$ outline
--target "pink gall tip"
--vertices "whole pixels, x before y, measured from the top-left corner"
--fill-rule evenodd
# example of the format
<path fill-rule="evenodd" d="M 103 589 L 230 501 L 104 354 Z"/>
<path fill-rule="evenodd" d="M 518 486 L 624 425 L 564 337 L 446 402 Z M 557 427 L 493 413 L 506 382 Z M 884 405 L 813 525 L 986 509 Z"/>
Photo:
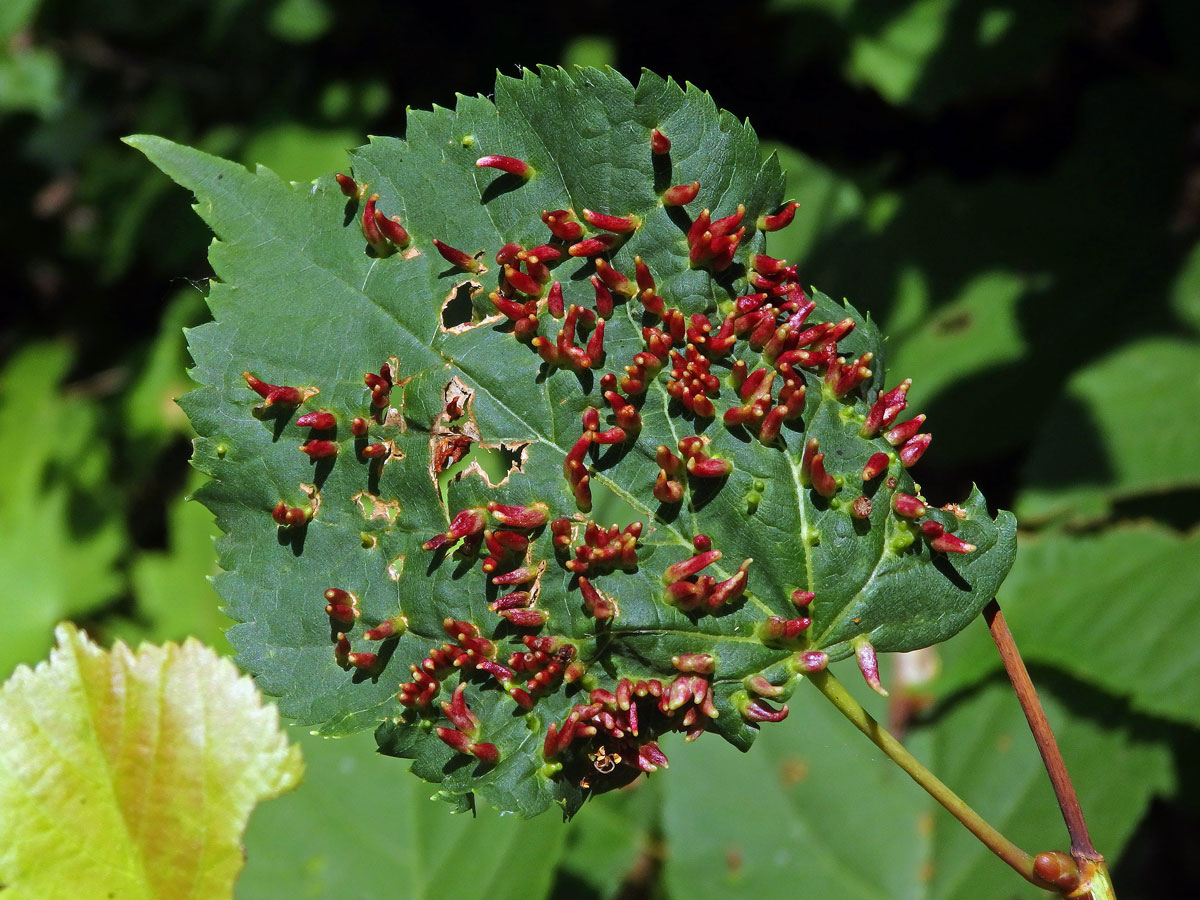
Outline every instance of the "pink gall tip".
<path fill-rule="evenodd" d="M 499 155 L 490 155 L 479 158 L 476 162 L 477 167 L 484 167 L 493 168 L 524 179 L 531 177 L 534 170 L 524 161 L 514 157 Z"/>
<path fill-rule="evenodd" d="M 690 184 L 677 185 L 669 188 L 661 194 L 663 206 L 672 207 L 683 206 L 694 201 L 698 195 L 700 188 L 700 182 L 695 181 Z"/>
<path fill-rule="evenodd" d="M 331 413 L 323 410 L 315 412 L 309 413 L 296 418 L 296 424 L 301 427 L 309 427 L 319 431 L 326 431 L 331 430 L 336 427 L 336 417 Z"/>
<path fill-rule="evenodd" d="M 407 630 L 407 622 L 402 615 L 398 615 L 382 622 L 377 626 L 364 632 L 363 639 L 370 641 L 377 641 L 404 634 Z"/>
<path fill-rule="evenodd" d="M 869 458 L 862 471 L 862 481 L 867 482 L 873 480 L 888 469 L 890 461 L 888 455 L 882 452 L 876 452 Z"/>
<path fill-rule="evenodd" d="M 776 231 L 786 227 L 792 222 L 799 204 L 794 201 L 785 205 L 778 213 L 760 216 L 757 223 L 758 230 L 769 232 Z"/>
<path fill-rule="evenodd" d="M 812 456 L 810 463 L 810 477 L 813 488 L 824 497 L 829 498 L 834 496 L 838 489 L 837 481 L 826 470 L 824 466 L 825 453 L 817 453 Z"/>
<path fill-rule="evenodd" d="M 792 592 L 791 599 L 792 603 L 800 609 L 807 609 L 811 604 L 815 598 L 815 592 L 798 589 Z"/>
<path fill-rule="evenodd" d="M 548 619 L 548 613 L 544 610 L 529 608 L 498 609 L 498 614 L 508 620 L 513 626 L 520 627 L 536 628 L 543 626 Z"/>
<path fill-rule="evenodd" d="M 433 243 L 438 252 L 446 261 L 459 268 L 472 273 L 478 273 L 482 267 L 480 263 L 470 255 L 447 244 L 437 239 L 433 239 Z"/>
<path fill-rule="evenodd" d="M 909 494 L 897 493 L 892 497 L 892 506 L 897 515 L 907 518 L 918 519 L 925 515 L 926 505 L 918 498 Z"/>
<path fill-rule="evenodd" d="M 388 241 L 400 248 L 404 248 L 409 244 L 411 239 L 409 233 L 403 226 L 398 216 L 385 216 L 377 207 L 374 212 L 375 220 L 378 229 Z"/>
<path fill-rule="evenodd" d="M 248 371 L 243 373 L 243 377 L 248 387 L 264 399 L 263 409 L 275 405 L 295 407 L 304 402 L 305 395 L 299 388 L 270 384 L 259 379 Z"/>
<path fill-rule="evenodd" d="M 695 555 L 667 566 L 662 575 L 662 584 L 671 584 L 682 580 L 696 574 L 709 565 L 721 559 L 723 553 L 715 548 Z"/>
<path fill-rule="evenodd" d="M 347 654 L 346 661 L 352 667 L 364 671 L 368 671 L 373 669 L 377 666 L 379 659 L 377 654 L 372 652 L 365 652 L 353 653 Z"/>
<path fill-rule="evenodd" d="M 575 218 L 573 210 L 568 210 L 543 211 L 542 218 L 554 237 L 566 242 L 577 241 L 582 237 L 583 231 L 582 225 Z"/>
<path fill-rule="evenodd" d="M 885 440 L 893 446 L 898 446 L 904 443 L 917 434 L 927 418 L 923 413 L 912 419 L 896 426 L 884 434 Z"/>
<path fill-rule="evenodd" d="M 583 219 L 595 228 L 616 234 L 629 234 L 636 230 L 641 224 L 640 218 L 634 215 L 621 216 L 602 213 L 585 208 L 582 212 Z"/>
<path fill-rule="evenodd" d="M 584 239 L 568 247 L 568 254 L 573 257 L 591 257 L 603 253 L 612 247 L 616 240 L 616 234 L 604 234 Z"/>
<path fill-rule="evenodd" d="M 798 670 L 805 673 L 812 673 L 824 670 L 827 666 L 829 661 L 828 654 L 822 651 L 804 651 L 796 655 L 795 663 Z"/>
<path fill-rule="evenodd" d="M 928 448 L 932 439 L 932 435 L 928 433 L 918 433 L 905 442 L 898 453 L 899 459 L 904 467 L 911 467 L 918 461 Z"/>
<path fill-rule="evenodd" d="M 853 641 L 856 659 L 860 670 L 867 684 L 877 693 L 884 697 L 890 696 L 880 681 L 877 655 L 874 647 L 865 637 L 861 636 Z"/>
<path fill-rule="evenodd" d="M 757 723 L 777 723 L 786 719 L 789 713 L 789 709 L 785 704 L 777 710 L 761 700 L 750 700 L 748 695 L 743 695 L 744 699 L 738 704 L 740 713 L 747 721 Z"/>
<path fill-rule="evenodd" d="M 722 478 L 727 476 L 732 472 L 734 467 L 731 460 L 712 457 L 703 457 L 699 455 L 692 455 L 688 459 L 686 467 L 689 474 L 699 478 Z"/>
<path fill-rule="evenodd" d="M 973 552 L 977 549 L 976 545 L 967 542 L 948 532 L 946 532 L 930 540 L 931 548 L 942 552 L 963 554 Z"/>
<path fill-rule="evenodd" d="M 337 444 L 331 441 L 325 440 L 309 440 L 298 448 L 313 460 L 327 459 L 337 455 L 339 449 Z"/>

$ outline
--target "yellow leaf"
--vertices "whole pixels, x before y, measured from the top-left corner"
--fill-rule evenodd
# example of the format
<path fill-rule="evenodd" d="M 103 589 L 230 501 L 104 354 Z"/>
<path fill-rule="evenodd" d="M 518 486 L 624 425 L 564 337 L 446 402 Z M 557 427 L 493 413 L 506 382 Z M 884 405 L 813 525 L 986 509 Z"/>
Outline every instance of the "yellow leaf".
<path fill-rule="evenodd" d="M 107 653 L 68 623 L 56 628 L 57 647 L 34 670 L 21 666 L 0 689 L 0 880 L 7 900 L 95 897 L 126 900 L 231 897 L 234 880 L 243 863 L 240 840 L 254 805 L 295 787 L 304 769 L 298 748 L 287 744 L 274 706 L 264 706 L 250 678 L 240 676 L 232 663 L 196 641 L 160 646 L 143 645 L 136 653 L 120 642 Z"/>

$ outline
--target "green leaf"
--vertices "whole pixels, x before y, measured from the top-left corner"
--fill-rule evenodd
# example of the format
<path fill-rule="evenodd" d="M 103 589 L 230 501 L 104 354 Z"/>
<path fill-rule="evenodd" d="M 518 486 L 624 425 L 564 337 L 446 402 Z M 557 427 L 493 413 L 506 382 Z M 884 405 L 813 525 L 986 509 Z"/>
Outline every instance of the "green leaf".
<path fill-rule="evenodd" d="M 799 59 L 845 45 L 842 70 L 849 81 L 875 89 L 888 102 L 931 114 L 965 95 L 1010 91 L 1029 81 L 1040 67 L 1032 62 L 1047 59 L 1074 22 L 1065 11 L 1029 0 L 1007 0 L 992 4 L 978 4 L 956 0 L 919 0 L 905 4 L 880 4 L 857 0 L 775 0 L 775 9 L 792 13 L 792 55 Z M 1030 65 L 1012 66 L 1013 58 L 1029 61 Z"/>
<path fill-rule="evenodd" d="M 406 900 L 432 900 L 456 892 L 498 900 L 538 900 L 547 894 L 567 837 L 566 830 L 552 816 L 530 821 L 481 808 L 474 814 L 447 816 L 445 807 L 428 799 L 429 787 L 398 772 L 396 762 L 372 752 L 375 744 L 366 734 L 337 739 L 297 734 L 308 767 L 304 782 L 291 794 L 255 810 L 245 837 L 247 863 L 236 888 L 239 900 L 291 897 L 366 900 L 378 897 L 381 883 L 393 884 Z"/>
<path fill-rule="evenodd" d="M 723 421 L 724 411 L 743 406 L 729 374 L 733 358 L 765 371 L 776 361 L 749 342 L 750 324 L 728 351 L 710 350 L 714 417 L 690 411 L 668 387 L 673 361 L 639 386 L 623 386 L 641 409 L 622 443 L 587 448 L 586 459 L 597 511 L 617 506 L 642 525 L 633 562 L 588 568 L 586 576 L 620 608 L 612 621 L 592 617 L 573 568 L 543 525 L 532 529 L 528 565 L 546 565 L 534 588 L 546 645 L 488 608 L 501 591 L 487 581 L 487 551 L 451 546 L 443 553 L 422 549 L 464 509 L 539 503 L 574 529 L 573 545 L 585 544 L 588 500 L 576 496 L 562 472 L 588 406 L 603 410 L 601 430 L 616 423 L 603 393 L 649 345 L 642 328 L 660 323 L 638 300 L 619 298 L 606 324 L 603 359 L 578 371 L 517 338 L 485 294 L 498 278 L 495 252 L 511 240 L 531 249 L 549 238 L 542 211 L 585 208 L 638 217 L 640 227 L 607 254 L 613 267 L 632 276 L 639 255 L 682 324 L 719 330 L 736 298 L 751 292 L 747 266 L 764 247 L 757 218 L 782 206 L 783 176 L 774 158 L 762 162 L 754 133 L 699 92 L 645 73 L 636 88 L 611 70 L 543 70 L 497 81 L 495 99 L 460 97 L 455 110 L 410 111 L 405 141 L 381 137 L 352 155 L 354 179 L 411 233 L 411 246 L 366 248 L 358 199 L 348 201 L 329 176 L 301 188 L 155 137 L 129 141 L 197 197 L 196 209 L 218 235 L 209 255 L 218 279 L 208 297 L 215 321 L 188 334 L 200 389 L 183 400 L 199 435 L 194 463 L 215 478 L 200 494 L 222 528 L 220 590 L 237 625 L 228 632 L 242 662 L 290 714 L 333 735 L 373 726 L 384 752 L 414 759 L 413 770 L 461 806 L 473 792 L 497 807 L 533 814 L 557 803 L 571 814 L 590 788 L 603 791 L 635 777 L 639 755 L 662 731 L 709 728 L 744 749 L 759 730 L 744 679 L 759 675 L 786 695 L 807 651 L 842 659 L 868 640 L 880 651 L 911 649 L 948 638 L 978 614 L 1008 571 L 1015 548 L 1015 522 L 1007 512 L 993 519 L 977 490 L 956 507 L 927 511 L 924 520 L 979 548 L 963 555 L 934 549 L 915 523 L 892 512 L 894 497 L 919 491 L 890 443 L 859 432 L 884 379 L 882 339 L 870 318 L 815 291 L 806 323 L 788 320 L 807 298 L 785 272 L 776 305 L 764 306 L 765 336 L 850 319 L 853 329 L 838 340 L 843 363 L 797 359 L 793 385 L 807 391 L 776 439 Z M 545 751 L 545 736 L 596 690 L 615 692 L 623 682 L 679 692 L 689 679 L 672 660 L 699 654 L 714 658 L 689 701 L 641 700 L 643 727 L 604 725 L 608 735 Z M 313 433 L 294 424 L 291 408 L 253 413 L 261 399 L 246 386 L 246 370 L 271 383 L 312 389 L 303 406 L 335 413 L 337 456 L 314 464 L 296 448 Z M 679 505 L 655 500 L 659 445 L 682 454 L 681 439 L 700 434 L 708 455 L 733 467 L 724 479 L 674 472 L 687 494 Z M 733 265 L 689 264 L 688 228 L 704 203 L 717 219 L 745 207 Z M 457 683 L 480 722 L 470 739 L 498 749 L 499 762 L 477 761 L 438 739 L 439 707 Z M 463 676 L 443 654 L 446 619 L 468 622 L 492 642 L 475 650 L 519 671 L 493 679 L 469 663 Z M 593 308 L 592 261 L 566 255 L 552 267 L 569 303 Z M 733 588 L 743 559 L 749 588 L 728 602 L 668 603 L 667 580 L 706 594 L 716 579 Z M 810 487 L 801 454 L 808 439 L 817 440 L 837 487 L 829 498 Z M 709 586 L 666 570 L 693 555 L 698 534 L 724 555 L 706 570 Z M 493 482 L 479 466 L 453 472 L 448 463 L 479 448 L 509 455 L 509 477 Z M 796 589 L 815 591 L 810 626 L 785 641 L 763 631 L 801 615 L 790 597 Z M 363 377 L 387 364 L 396 376 L 386 407 L 373 412 Z M 471 277 L 438 255 L 434 238 L 479 258 L 489 271 Z M 352 593 L 360 620 L 331 621 L 323 592 L 331 588 Z M 696 180 L 703 187 L 691 210 L 662 207 L 660 191 Z M 535 171 L 527 180 L 475 165 L 492 153 L 521 158 Z M 278 504 L 314 512 L 304 527 L 276 527 L 271 510 Z M 436 673 L 438 702 L 405 688 L 415 668 Z M 380 643 L 363 639 L 364 630 L 401 615 L 403 634 Z M 360 668 L 334 655 L 341 630 L 357 651 L 379 654 Z M 863 485 L 862 466 L 875 452 L 889 453 L 889 472 Z M 536 328 L 551 348 L 561 325 L 543 304 Z M 831 384 L 861 356 L 861 384 L 835 391 Z M 661 128 L 673 142 L 668 156 L 650 153 L 651 128 Z M 368 439 L 391 448 L 382 464 L 360 455 Z M 354 441 L 348 423 L 373 415 L 369 438 Z M 529 680 L 561 652 L 544 685 Z M 536 695 L 532 710 L 513 702 L 528 688 Z M 624 761 L 612 776 L 605 769 L 611 752 Z M 763 400 L 785 412 L 782 392 Z"/>
<path fill-rule="evenodd" d="M 148 465 L 168 441 L 182 434 L 191 436 L 191 429 L 176 400 L 192 386 L 184 371 L 189 361 L 183 334 L 185 328 L 205 319 L 202 293 L 190 287 L 177 293 L 169 302 L 165 310 L 157 333 L 146 349 L 144 356 L 136 366 L 137 376 L 122 395 L 122 425 L 130 446 L 138 455 L 140 464 Z"/>
<path fill-rule="evenodd" d="M 801 688 L 793 699 L 796 714 L 780 727 L 764 733 L 755 752 L 743 760 L 727 747 L 706 739 L 678 760 L 664 786 L 664 834 L 672 850 L 664 873 L 671 898 L 837 897 L 864 900 L 917 896 L 933 900 L 1002 900 L 1045 897 L 1044 893 L 1014 878 L 1010 870 L 856 732 L 815 692 Z M 1007 684 L 994 681 L 953 698 L 907 737 L 908 749 L 1005 835 L 1030 852 L 1064 848 L 1068 841 L 1051 788 L 1022 713 Z M 1154 794 L 1172 789 L 1171 752 L 1146 723 L 1115 708 L 1114 699 L 1052 677 L 1039 679 L 1041 694 L 1078 789 L 1094 840 L 1110 860 L 1116 859 Z"/>
<path fill-rule="evenodd" d="M 1172 338 L 1148 338 L 1121 348 L 1103 359 L 1077 371 L 1043 425 L 1025 468 L 1026 487 L 1018 498 L 1018 511 L 1023 521 L 1040 521 L 1061 517 L 1077 523 L 1106 518 L 1115 502 L 1200 487 L 1200 469 L 1195 462 L 1200 449 L 1194 424 L 1200 417 L 1200 343 Z"/>
<path fill-rule="evenodd" d="M 40 5 L 40 0 L 7 0 L 0 12 L 0 116 L 13 112 L 32 112 L 44 118 L 50 117 L 58 108 L 61 101 L 62 68 L 59 59 L 52 51 L 32 45 L 27 32 Z"/>
<path fill-rule="evenodd" d="M 763 150 L 776 156 L 785 174 L 785 193 L 788 198 L 802 198 L 802 205 L 793 224 L 785 230 L 770 233 L 767 237 L 767 251 L 777 257 L 785 257 L 800 264 L 803 271 L 811 278 L 810 267 L 814 251 L 823 239 L 836 234 L 849 223 L 861 220 L 866 211 L 866 199 L 861 191 L 850 179 L 840 176 L 836 171 L 804 153 L 784 144 L 764 143 Z"/>
<path fill-rule="evenodd" d="M 344 163 L 346 151 L 362 139 L 362 134 L 348 129 L 319 129 L 292 122 L 287 122 L 258 130 L 240 155 L 250 163 L 264 165 L 284 179 L 309 183 L 319 175 Z"/>
<path fill-rule="evenodd" d="M 1024 658 L 1063 670 L 1128 701 L 1139 712 L 1200 726 L 1200 659 L 1194 651 L 1200 639 L 1200 608 L 1196 604 L 1195 579 L 1200 550 L 1200 533 L 1184 538 L 1165 528 L 1145 524 L 1078 536 L 1059 534 L 1022 537 L 1021 554 L 998 599 Z M 985 628 L 980 625 L 967 630 L 959 641 L 944 651 L 947 663 L 942 690 L 971 682 L 1000 665 Z"/>
<path fill-rule="evenodd" d="M 5 634 L 0 643 L 0 676 L 7 676 L 19 662 L 31 663 L 44 655 L 52 643 L 51 631 L 58 620 L 84 614 L 111 600 L 122 587 L 116 564 L 126 539 L 118 505 L 108 482 L 110 455 L 98 432 L 99 407 L 61 384 L 71 364 L 71 353 L 63 344 L 27 344 L 0 374 L 0 443 L 15 450 L 0 469 L 0 575 L 13 602 L 6 603 Z M 53 434 L 45 433 L 38 423 L 54 422 Z"/>
<path fill-rule="evenodd" d="M 328 30 L 333 18 L 332 14 L 323 0 L 281 0 L 274 6 L 269 19 L 269 27 L 272 34 L 279 39 L 287 43 L 304 44 L 317 40 Z"/>
<path fill-rule="evenodd" d="M 920 372 L 920 380 L 915 382 L 911 395 L 913 404 L 925 404 L 940 396 L 958 382 L 1021 360 L 1028 351 L 1018 326 L 1019 304 L 1028 289 L 1027 281 L 1004 269 L 982 273 L 964 285 L 959 295 L 931 311 L 923 302 L 919 312 L 907 312 L 913 323 L 910 328 L 893 330 L 898 342 L 891 362 L 898 370 Z M 897 316 L 906 314 L 906 310 L 898 309 Z"/>
<path fill-rule="evenodd" d="M 633 882 L 645 882 L 654 870 L 654 862 L 662 853 L 660 820 L 662 800 L 658 782 L 636 782 L 625 789 L 601 795 L 590 802 L 587 816 L 573 819 L 566 829 L 566 841 L 557 871 L 555 896 L 589 896 L 601 900 L 622 896 L 623 886 Z"/>
<path fill-rule="evenodd" d="M 1171 304 L 1179 319 L 1189 324 L 1195 329 L 1200 329 L 1200 241 L 1197 241 L 1187 256 L 1177 277 L 1170 296 Z"/>
<path fill-rule="evenodd" d="M 143 646 L 135 653 L 121 643 L 106 653 L 66 623 L 56 630 L 58 646 L 35 670 L 22 667 L 0 689 L 0 878 L 13 900 L 93 897 L 152 898 L 228 898 L 243 860 L 239 840 L 252 807 L 295 786 L 303 769 L 298 749 L 287 744 L 274 707 L 264 707 L 249 678 L 239 676 L 231 663 L 193 640 L 183 645 Z"/>

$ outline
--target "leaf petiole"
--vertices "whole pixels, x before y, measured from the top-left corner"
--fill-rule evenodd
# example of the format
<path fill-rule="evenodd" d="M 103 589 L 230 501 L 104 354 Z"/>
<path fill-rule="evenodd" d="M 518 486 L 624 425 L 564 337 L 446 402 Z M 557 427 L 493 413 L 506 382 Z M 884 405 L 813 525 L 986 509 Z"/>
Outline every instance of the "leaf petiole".
<path fill-rule="evenodd" d="M 1034 869 L 1035 858 L 1008 839 L 989 823 L 919 761 L 889 732 L 875 720 L 828 670 L 808 674 L 808 680 L 857 728 L 931 796 L 956 818 L 989 849 L 1029 882 L 1043 889 L 1055 889 L 1037 875 Z"/>

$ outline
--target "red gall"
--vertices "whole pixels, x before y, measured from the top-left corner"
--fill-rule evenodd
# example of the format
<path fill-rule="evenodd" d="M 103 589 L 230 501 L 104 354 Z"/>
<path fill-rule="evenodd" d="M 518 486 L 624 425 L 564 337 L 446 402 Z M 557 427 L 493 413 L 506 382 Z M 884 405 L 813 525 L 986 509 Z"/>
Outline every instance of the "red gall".
<path fill-rule="evenodd" d="M 771 232 L 787 227 L 793 220 L 799 204 L 794 201 L 787 203 L 778 213 L 763 215 L 757 221 L 758 230 Z"/>
<path fill-rule="evenodd" d="M 479 158 L 476 162 L 476 166 L 494 168 L 503 172 L 527 179 L 534 174 L 534 170 L 524 161 L 514 157 L 499 155 L 489 155 Z"/>
<path fill-rule="evenodd" d="M 697 180 L 689 184 L 683 184 L 670 187 L 661 194 L 663 205 L 669 207 L 683 206 L 694 201 L 698 195 L 700 188 L 700 184 Z"/>
<path fill-rule="evenodd" d="M 459 268 L 472 273 L 478 273 L 482 267 L 480 263 L 470 255 L 447 244 L 435 238 L 433 243 L 438 252 L 446 261 Z"/>

